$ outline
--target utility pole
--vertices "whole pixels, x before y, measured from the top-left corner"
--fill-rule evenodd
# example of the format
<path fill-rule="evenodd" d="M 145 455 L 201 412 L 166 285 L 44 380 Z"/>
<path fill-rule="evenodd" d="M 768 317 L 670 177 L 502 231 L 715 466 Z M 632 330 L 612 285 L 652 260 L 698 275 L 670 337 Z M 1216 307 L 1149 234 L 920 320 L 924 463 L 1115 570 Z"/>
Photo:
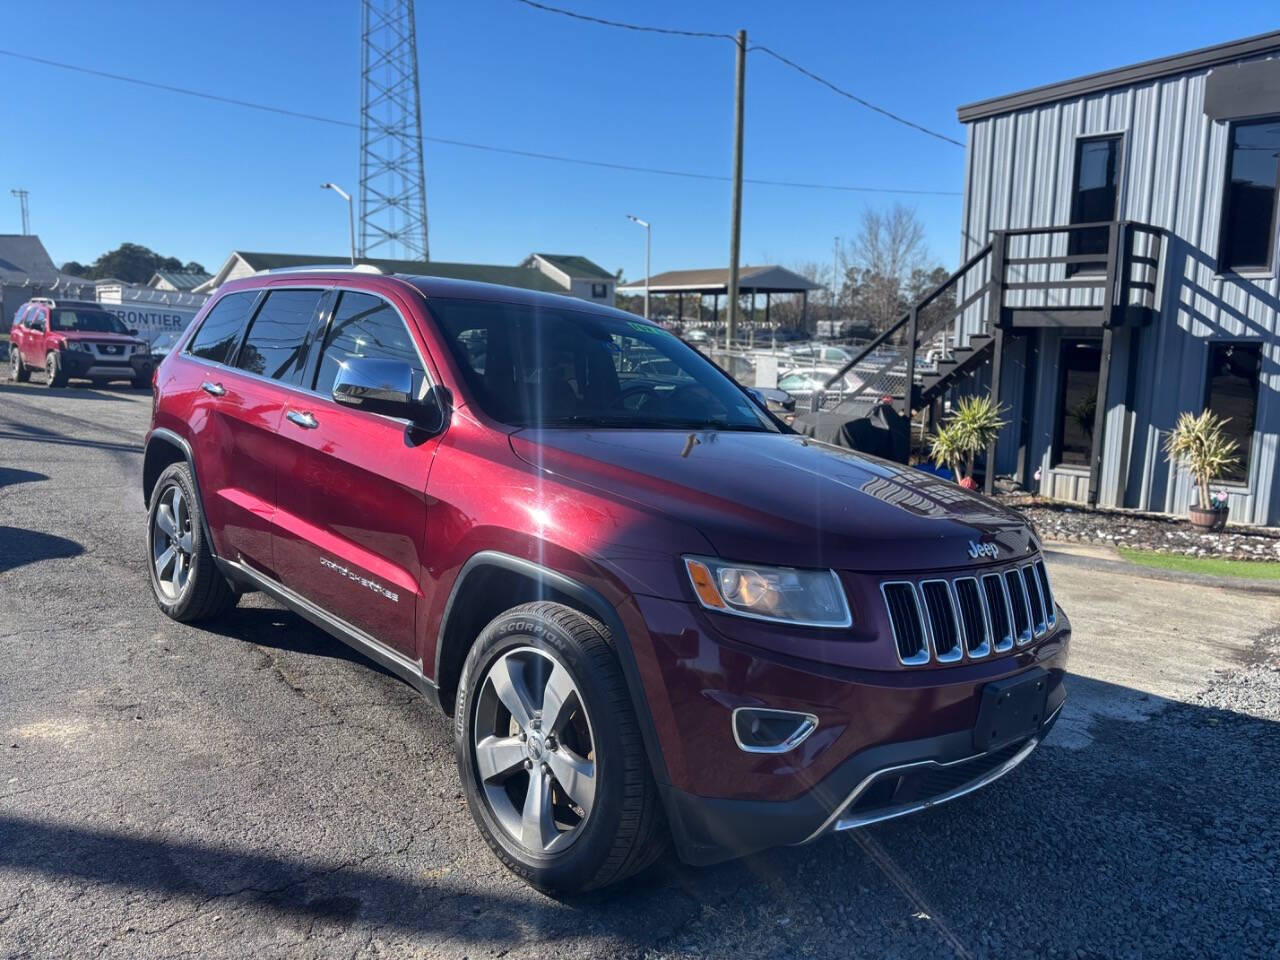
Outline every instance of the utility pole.
<path fill-rule="evenodd" d="M 836 325 L 836 317 L 838 301 L 837 291 L 839 254 L 839 236 L 833 238 L 833 277 L 831 291 L 832 298 L 831 303 L 831 313 L 829 318 L 831 325 L 831 339 L 839 339 L 839 331 Z"/>
<path fill-rule="evenodd" d="M 743 168 L 743 129 L 747 35 L 746 30 L 739 30 L 737 36 L 734 149 L 729 278 L 728 289 L 728 313 L 726 333 L 726 348 L 731 349 L 734 338 L 738 311 L 739 279 L 739 264 Z"/>
<path fill-rule="evenodd" d="M 30 231 L 29 222 L 28 203 L 29 191 L 22 188 L 11 189 L 11 195 L 17 198 L 20 204 L 21 220 L 21 231 L 22 235 L 29 235 Z"/>

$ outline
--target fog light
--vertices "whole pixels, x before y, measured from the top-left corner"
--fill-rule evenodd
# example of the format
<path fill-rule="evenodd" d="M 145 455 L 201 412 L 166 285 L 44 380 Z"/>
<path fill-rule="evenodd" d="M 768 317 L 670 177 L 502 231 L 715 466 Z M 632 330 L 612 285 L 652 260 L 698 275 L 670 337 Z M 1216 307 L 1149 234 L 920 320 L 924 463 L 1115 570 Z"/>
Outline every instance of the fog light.
<path fill-rule="evenodd" d="M 732 712 L 732 724 L 734 736 L 739 748 L 746 752 L 776 754 L 794 749 L 817 729 L 819 719 L 812 714 L 790 711 L 759 708 L 739 707 Z"/>

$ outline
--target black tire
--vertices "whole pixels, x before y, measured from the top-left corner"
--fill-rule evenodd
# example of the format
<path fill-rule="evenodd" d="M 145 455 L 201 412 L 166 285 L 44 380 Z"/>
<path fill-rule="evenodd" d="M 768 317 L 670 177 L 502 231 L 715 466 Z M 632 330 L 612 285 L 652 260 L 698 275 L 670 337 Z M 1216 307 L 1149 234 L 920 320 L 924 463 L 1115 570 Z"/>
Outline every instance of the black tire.
<path fill-rule="evenodd" d="M 142 390 L 149 389 L 151 385 L 150 374 L 141 376 L 135 375 L 130 382 L 134 390 Z"/>
<path fill-rule="evenodd" d="M 67 374 L 62 366 L 60 355 L 57 351 L 51 351 L 47 354 L 45 371 L 46 375 L 46 387 L 51 388 L 62 387 L 66 385 L 68 380 Z"/>
<path fill-rule="evenodd" d="M 458 767 L 470 810 L 486 842 L 506 867 L 530 884 L 546 892 L 564 895 L 613 884 L 651 865 L 666 851 L 670 840 L 638 724 L 625 681 L 605 626 L 568 606 L 542 600 L 512 608 L 492 620 L 476 640 L 466 660 L 458 687 L 455 715 L 455 734 Z M 485 701 L 484 687 L 490 672 L 514 652 L 518 655 L 544 655 L 569 672 L 577 699 L 590 721 L 595 799 L 589 813 L 576 828 L 580 833 L 564 849 L 546 854 L 529 849 L 504 827 L 481 781 L 475 745 L 479 708 Z M 568 793 L 560 786 L 559 800 L 563 803 Z"/>
<path fill-rule="evenodd" d="M 212 618 L 235 606 L 239 595 L 217 568 L 204 531 L 202 505 L 199 501 L 189 465 L 183 460 L 166 467 L 156 482 L 149 506 L 145 554 L 153 596 L 161 610 L 172 619 L 186 623 Z M 172 506 L 175 489 L 186 507 L 185 516 L 179 516 L 177 525 L 190 547 L 189 551 L 184 550 L 157 524 L 162 506 Z M 172 568 L 157 569 L 158 559 L 168 547 L 174 547 L 176 552 L 184 554 L 187 573 L 180 585 L 162 578 L 162 574 Z M 174 518 L 174 511 L 170 508 L 169 516 Z M 174 582 L 178 576 L 176 572 L 171 576 Z"/>
<path fill-rule="evenodd" d="M 22 383 L 28 382 L 30 378 L 30 371 L 23 362 L 21 358 L 20 353 L 16 345 L 10 343 L 9 349 L 10 355 L 9 359 L 10 367 L 10 379 L 15 382 Z"/>

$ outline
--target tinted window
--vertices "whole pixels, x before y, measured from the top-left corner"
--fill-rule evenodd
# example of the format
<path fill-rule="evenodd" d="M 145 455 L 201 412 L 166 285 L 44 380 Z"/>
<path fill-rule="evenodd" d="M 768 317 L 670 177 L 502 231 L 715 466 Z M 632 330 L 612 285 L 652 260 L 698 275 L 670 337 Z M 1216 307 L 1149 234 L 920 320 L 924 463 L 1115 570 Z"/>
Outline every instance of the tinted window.
<path fill-rule="evenodd" d="M 407 363 L 421 376 L 423 372 L 421 362 L 404 322 L 394 308 L 380 298 L 363 293 L 343 292 L 327 331 L 314 389 L 326 395 L 331 393 L 340 364 L 350 358 L 364 357 L 401 360 Z"/>
<path fill-rule="evenodd" d="M 1112 221 L 1116 214 L 1119 178 L 1120 138 L 1113 137 L 1077 141 L 1076 153 L 1075 182 L 1072 199 L 1071 224 Z M 1069 254 L 1106 254 L 1110 235 L 1107 227 L 1071 232 L 1068 247 Z M 1080 272 L 1105 272 L 1105 261 L 1069 264 L 1068 275 Z"/>
<path fill-rule="evenodd" d="M 1097 340 L 1066 339 L 1062 342 L 1060 357 L 1060 385 L 1053 461 L 1055 465 L 1062 464 L 1089 466 L 1092 454 L 1092 441 L 1101 359 L 1101 342 Z"/>
<path fill-rule="evenodd" d="M 1233 124 L 1228 159 L 1228 174 L 1224 197 L 1223 225 L 1219 261 L 1220 269 L 1268 269 L 1271 264 L 1276 225 L 1277 186 L 1280 181 L 1280 117 L 1268 121 Z"/>
<path fill-rule="evenodd" d="M 220 363 L 227 363 L 239 341 L 257 295 L 256 290 L 227 294 L 213 306 L 196 332 L 188 348 L 189 354 L 208 360 Z"/>
<path fill-rule="evenodd" d="M 1210 350 L 1205 406 L 1215 414 L 1226 419 L 1224 432 L 1238 443 L 1237 465 L 1225 474 L 1223 479 L 1241 482 L 1247 481 L 1258 401 L 1261 365 L 1261 345 L 1257 343 L 1212 343 Z"/>
<path fill-rule="evenodd" d="M 13 325 L 17 326 L 22 324 L 27 313 L 30 309 L 28 305 L 23 305 L 18 310 L 13 319 Z"/>
<path fill-rule="evenodd" d="M 279 289 L 271 291 L 252 322 L 236 360 L 236 367 L 294 385 L 300 382 L 306 354 L 307 338 L 322 291 L 305 289 Z"/>
<path fill-rule="evenodd" d="M 664 330 L 651 324 L 587 312 L 470 300 L 433 300 L 429 306 L 480 407 L 495 419 L 515 426 L 584 426 L 695 430 L 775 430 L 772 424 L 743 391 L 701 355 Z"/>

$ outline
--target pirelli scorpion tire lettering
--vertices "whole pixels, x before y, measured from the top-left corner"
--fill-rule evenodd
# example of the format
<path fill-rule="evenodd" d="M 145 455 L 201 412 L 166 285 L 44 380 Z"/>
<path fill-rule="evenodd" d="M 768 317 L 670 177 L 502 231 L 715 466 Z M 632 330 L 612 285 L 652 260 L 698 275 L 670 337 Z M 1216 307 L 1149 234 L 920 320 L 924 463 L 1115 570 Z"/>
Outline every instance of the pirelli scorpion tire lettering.
<path fill-rule="evenodd" d="M 520 605 L 498 616 L 481 632 L 465 663 L 457 694 L 455 728 L 458 766 L 470 809 L 489 846 L 509 869 L 538 888 L 559 894 L 611 884 L 650 865 L 666 850 L 668 836 L 626 684 L 605 626 L 574 609 L 544 601 Z"/>

